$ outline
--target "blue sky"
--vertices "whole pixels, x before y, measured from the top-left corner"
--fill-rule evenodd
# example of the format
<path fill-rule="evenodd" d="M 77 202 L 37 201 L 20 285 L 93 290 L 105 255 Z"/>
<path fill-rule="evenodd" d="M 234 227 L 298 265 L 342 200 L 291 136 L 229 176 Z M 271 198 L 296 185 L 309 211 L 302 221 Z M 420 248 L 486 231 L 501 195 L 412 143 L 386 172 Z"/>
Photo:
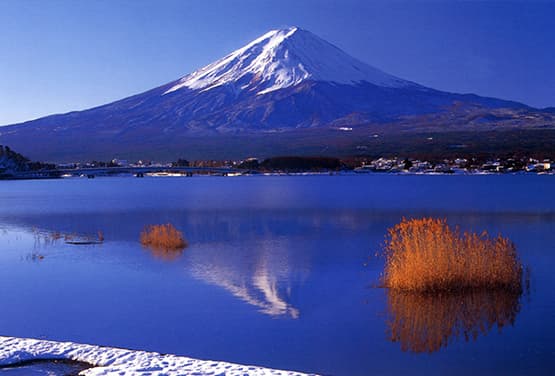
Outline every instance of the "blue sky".
<path fill-rule="evenodd" d="M 434 88 L 456 92 L 468 92 L 520 101 L 538 107 L 555 106 L 555 1 L 477 2 L 434 1 L 308 0 L 188 0 L 99 0 L 95 1 L 35 0 L 0 0 L 0 124 L 9 124 L 52 114 L 93 107 L 155 87 L 178 78 L 221 57 L 271 29 L 294 25 L 309 30 L 335 44 L 352 55 L 387 72 Z"/>

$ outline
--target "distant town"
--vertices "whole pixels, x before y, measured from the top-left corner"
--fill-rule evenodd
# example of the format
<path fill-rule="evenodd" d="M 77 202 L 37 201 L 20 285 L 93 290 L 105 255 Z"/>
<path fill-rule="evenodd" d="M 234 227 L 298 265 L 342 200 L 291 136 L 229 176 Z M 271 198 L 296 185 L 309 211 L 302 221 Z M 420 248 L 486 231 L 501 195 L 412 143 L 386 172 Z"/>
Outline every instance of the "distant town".
<path fill-rule="evenodd" d="M 555 174 L 554 163 L 551 159 L 537 159 L 529 157 L 483 158 L 457 158 L 431 161 L 411 158 L 391 157 L 370 158 L 366 157 L 337 158 L 331 157 L 282 156 L 263 159 L 251 158 L 240 160 L 201 160 L 189 161 L 183 158 L 167 163 L 144 160 L 130 162 L 124 159 L 115 158 L 109 161 L 97 161 L 56 164 L 36 162 L 31 161 L 7 147 L 0 147 L 0 179 L 21 179 L 83 177 L 93 178 L 99 176 L 131 175 L 136 177 L 153 176 L 177 176 L 210 175 L 231 176 L 265 174 L 371 173 L 426 174 L 483 174 L 520 173 Z"/>
<path fill-rule="evenodd" d="M 288 156 L 263 159 L 251 158 L 240 160 L 200 160 L 190 161 L 182 159 L 169 163 L 163 163 L 141 160 L 133 162 L 116 158 L 108 162 L 93 161 L 88 163 L 72 163 L 55 165 L 59 169 L 92 169 L 105 167 L 110 168 L 154 168 L 167 169 L 184 167 L 199 168 L 224 168 L 233 169 L 247 173 L 274 172 L 281 173 L 302 172 L 352 171 L 358 173 L 375 172 L 432 174 L 441 173 L 449 174 L 454 173 L 510 173 L 523 172 L 540 173 L 555 172 L 553 168 L 555 162 L 548 159 L 539 160 L 530 157 L 483 160 L 476 158 L 458 158 L 451 160 L 447 159 L 435 162 L 416 159 L 395 157 L 391 158 L 380 157 L 376 159 L 362 158 L 345 158 Z"/>

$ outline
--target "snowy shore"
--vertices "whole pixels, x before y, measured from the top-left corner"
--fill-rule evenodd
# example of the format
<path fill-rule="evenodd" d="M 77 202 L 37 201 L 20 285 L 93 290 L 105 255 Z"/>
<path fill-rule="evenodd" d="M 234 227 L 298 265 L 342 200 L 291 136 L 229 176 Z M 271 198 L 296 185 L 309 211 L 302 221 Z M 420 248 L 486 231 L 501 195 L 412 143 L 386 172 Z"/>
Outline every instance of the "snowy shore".
<path fill-rule="evenodd" d="M 284 376 L 304 376 L 309 374 L 290 371 L 277 370 L 254 366 L 249 366 L 217 361 L 199 360 L 186 357 L 171 355 L 164 355 L 152 352 L 138 351 L 66 342 L 61 342 L 0 336 L 0 367 L 32 360 L 47 359 L 66 359 L 91 364 L 91 368 L 82 371 L 79 375 L 94 376 L 105 375 L 140 376 L 149 375 L 153 376 L 196 375 L 218 375 L 233 376 L 237 375 Z"/>

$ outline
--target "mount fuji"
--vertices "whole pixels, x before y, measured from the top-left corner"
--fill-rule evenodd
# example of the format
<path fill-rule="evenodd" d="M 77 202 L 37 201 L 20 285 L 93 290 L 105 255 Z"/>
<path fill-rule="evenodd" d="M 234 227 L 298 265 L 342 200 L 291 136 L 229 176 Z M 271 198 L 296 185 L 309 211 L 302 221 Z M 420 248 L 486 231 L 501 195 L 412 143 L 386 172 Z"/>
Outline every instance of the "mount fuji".
<path fill-rule="evenodd" d="M 294 27 L 271 31 L 219 60 L 181 78 L 143 93 L 92 109 L 50 116 L 23 123 L 0 128 L 0 144 L 5 144 L 34 159 L 58 161 L 122 158 L 170 160 L 177 157 L 201 159 L 218 159 L 281 154 L 353 154 L 365 145 L 367 138 L 376 132 L 403 132 L 433 128 L 437 131 L 462 130 L 472 131 L 504 127 L 519 127 L 554 126 L 555 114 L 534 109 L 520 103 L 468 94 L 457 94 L 438 91 L 386 73 L 352 57 L 340 49 L 308 31 Z"/>

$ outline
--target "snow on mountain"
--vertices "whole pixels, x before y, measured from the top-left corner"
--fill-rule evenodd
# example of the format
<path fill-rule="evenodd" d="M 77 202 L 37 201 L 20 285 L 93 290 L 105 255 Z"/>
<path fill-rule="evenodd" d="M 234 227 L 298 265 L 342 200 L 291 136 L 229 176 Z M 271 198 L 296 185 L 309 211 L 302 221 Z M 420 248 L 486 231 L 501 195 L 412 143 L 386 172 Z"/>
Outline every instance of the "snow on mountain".
<path fill-rule="evenodd" d="M 296 85 L 307 80 L 349 84 L 365 82 L 385 87 L 401 87 L 417 85 L 388 74 L 370 66 L 350 56 L 338 48 L 308 31 L 295 27 L 285 29 L 273 30 L 221 59 L 198 70 L 180 79 L 178 83 L 167 90 L 164 95 L 183 88 L 205 91 L 226 84 L 233 84 L 241 90 L 255 91 L 259 95 Z"/>

